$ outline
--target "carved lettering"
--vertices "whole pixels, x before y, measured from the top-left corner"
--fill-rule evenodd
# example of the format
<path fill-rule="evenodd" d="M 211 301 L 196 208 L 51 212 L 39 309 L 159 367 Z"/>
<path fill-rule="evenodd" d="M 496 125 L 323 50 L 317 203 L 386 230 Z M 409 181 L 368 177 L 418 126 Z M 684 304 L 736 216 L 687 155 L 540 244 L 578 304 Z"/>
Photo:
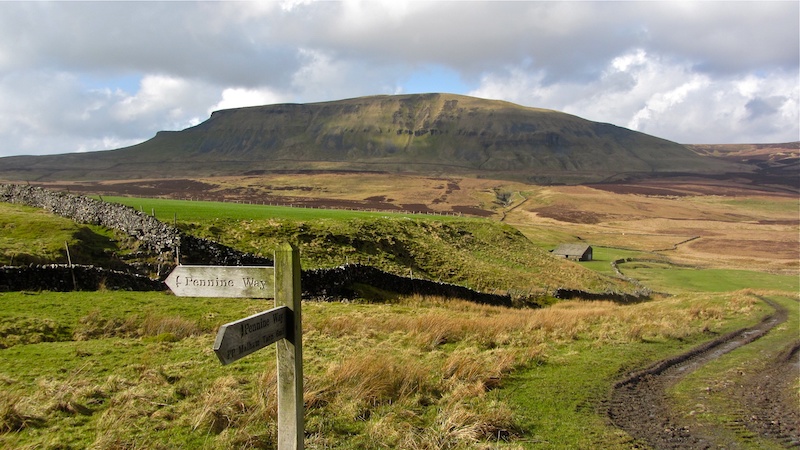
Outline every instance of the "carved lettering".
<path fill-rule="evenodd" d="M 177 287 L 183 286 L 204 287 L 235 287 L 235 282 L 231 279 L 212 278 L 208 279 L 204 278 L 196 278 L 183 276 L 175 276 L 175 283 Z"/>
<path fill-rule="evenodd" d="M 256 349 L 260 348 L 259 342 L 257 341 L 249 341 L 239 345 L 237 349 L 239 354 L 242 354 L 252 350 L 256 350 Z"/>
<path fill-rule="evenodd" d="M 244 286 L 249 287 L 256 287 L 261 290 L 264 290 L 271 285 L 267 280 L 261 280 L 248 277 L 244 277 L 243 280 Z"/>
<path fill-rule="evenodd" d="M 241 324 L 241 336 L 244 336 L 254 331 L 256 331 L 269 326 L 270 322 L 268 317 L 262 317 L 260 321 L 255 323 L 248 323 L 246 322 Z"/>

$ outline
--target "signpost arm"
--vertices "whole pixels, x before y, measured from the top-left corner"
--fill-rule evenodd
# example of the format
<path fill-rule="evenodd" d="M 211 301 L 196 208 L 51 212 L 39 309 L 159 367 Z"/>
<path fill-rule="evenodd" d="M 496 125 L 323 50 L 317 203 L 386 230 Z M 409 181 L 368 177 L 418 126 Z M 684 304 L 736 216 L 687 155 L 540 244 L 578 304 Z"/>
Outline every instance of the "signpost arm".
<path fill-rule="evenodd" d="M 277 343 L 278 395 L 278 450 L 302 450 L 304 446 L 304 415 L 303 392 L 302 348 L 301 289 L 300 285 L 301 269 L 298 249 L 287 243 L 279 246 L 275 251 L 275 306 L 286 306 L 294 313 L 288 315 L 291 319 L 287 326 L 286 337 Z"/>

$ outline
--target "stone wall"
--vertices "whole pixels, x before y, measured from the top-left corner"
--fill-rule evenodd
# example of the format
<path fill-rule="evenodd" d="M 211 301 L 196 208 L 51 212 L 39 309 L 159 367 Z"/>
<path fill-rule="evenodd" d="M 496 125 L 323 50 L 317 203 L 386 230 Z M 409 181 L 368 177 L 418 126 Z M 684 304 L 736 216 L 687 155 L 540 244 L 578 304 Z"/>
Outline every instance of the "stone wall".
<path fill-rule="evenodd" d="M 61 292 L 74 291 L 93 291 L 101 289 L 118 290 L 143 291 L 164 290 L 166 287 L 162 281 L 152 279 L 148 277 L 134 274 L 110 270 L 92 266 L 78 265 L 38 265 L 13 267 L 9 266 L 0 267 L 0 292 L 15 291 L 37 291 L 41 290 Z"/>
<path fill-rule="evenodd" d="M 143 247 L 156 256 L 166 265 L 180 258 L 180 263 L 191 264 L 234 265 L 258 265 L 271 264 L 271 260 L 238 251 L 215 242 L 184 234 L 176 228 L 159 221 L 154 217 L 124 205 L 100 201 L 85 197 L 26 185 L 0 184 L 0 201 L 41 208 L 51 213 L 68 218 L 80 223 L 96 225 L 117 230 L 139 241 Z"/>
<path fill-rule="evenodd" d="M 302 294 L 304 298 L 325 301 L 356 297 L 355 284 L 368 285 L 389 292 L 405 295 L 418 294 L 462 299 L 479 303 L 503 306 L 512 306 L 511 296 L 482 293 L 460 286 L 427 280 L 406 278 L 381 271 L 373 267 L 361 265 L 348 265 L 330 269 L 315 269 L 302 271 L 301 276 Z M 8 266 L 0 267 L 0 292 L 15 291 L 37 291 L 41 290 L 58 292 L 77 291 L 92 291 L 102 289 L 140 291 L 162 291 L 168 289 L 164 282 L 139 275 L 109 270 L 93 266 L 75 265 L 54 265 Z"/>
<path fill-rule="evenodd" d="M 426 295 L 460 299 L 499 306 L 512 306 L 512 298 L 508 295 L 500 295 L 480 292 L 461 286 L 427 280 L 404 277 L 384 272 L 374 267 L 357 264 L 351 264 L 331 269 L 321 269 L 307 270 L 302 272 L 301 284 L 304 297 L 324 299 L 329 298 L 355 298 L 355 285 L 360 284 L 371 286 L 389 292 L 405 295 Z"/>
<path fill-rule="evenodd" d="M 0 184 L 0 201 L 42 208 L 50 212 L 81 223 L 97 225 L 118 230 L 136 239 L 159 260 L 159 265 L 163 267 L 162 277 L 166 277 L 179 257 L 181 264 L 226 265 L 272 265 L 272 260 L 239 251 L 212 241 L 188 235 L 138 210 L 119 204 L 103 202 L 86 197 L 24 185 Z M 511 296 L 478 292 L 462 286 L 420 279 L 409 278 L 387 273 L 373 267 L 360 265 L 347 265 L 331 269 L 317 269 L 302 271 L 303 297 L 320 299 L 353 298 L 357 284 L 368 285 L 385 291 L 406 295 L 416 294 L 458 298 L 487 304 L 509 306 L 513 304 Z M 112 271 L 90 266 L 48 266 L 0 267 L 0 290 L 51 290 L 55 291 L 78 290 L 92 290 L 101 288 L 135 290 L 166 290 L 164 282 L 139 275 Z M 590 294 L 580 291 L 558 289 L 554 295 L 558 298 L 584 297 L 589 294 L 608 299 L 609 294 Z"/>

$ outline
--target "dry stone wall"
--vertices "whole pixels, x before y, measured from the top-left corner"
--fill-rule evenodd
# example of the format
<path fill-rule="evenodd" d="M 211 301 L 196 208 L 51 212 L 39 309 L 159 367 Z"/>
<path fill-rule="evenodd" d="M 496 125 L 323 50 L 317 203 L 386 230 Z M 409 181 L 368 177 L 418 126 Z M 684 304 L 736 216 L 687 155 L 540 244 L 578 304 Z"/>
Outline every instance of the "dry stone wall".
<path fill-rule="evenodd" d="M 163 282 L 144 276 L 101 268 L 93 266 L 77 265 L 34 265 L 36 266 L 0 267 L 0 292 L 15 291 L 37 291 L 41 290 L 58 292 L 77 291 L 93 291 L 101 289 L 117 290 L 146 291 L 162 290 L 166 288 Z"/>
<path fill-rule="evenodd" d="M 336 268 L 307 270 L 302 272 L 301 284 L 304 297 L 321 299 L 332 298 L 351 298 L 356 296 L 354 289 L 355 284 L 365 284 L 389 292 L 405 295 L 412 295 L 417 294 L 462 299 L 479 303 L 501 306 L 512 306 L 512 296 L 478 292 L 462 286 L 434 281 L 404 277 L 384 272 L 374 267 L 357 264 L 350 264 Z"/>
<path fill-rule="evenodd" d="M 118 230 L 140 241 L 145 248 L 157 255 L 166 268 L 164 276 L 170 272 L 178 254 L 181 263 L 215 265 L 272 265 L 272 260 L 241 252 L 215 242 L 188 235 L 142 212 L 126 206 L 27 185 L 0 184 L 0 201 L 42 208 L 52 213 L 80 222 Z M 411 294 L 432 295 L 462 299 L 495 305 L 512 306 L 511 296 L 478 292 L 462 286 L 394 275 L 369 266 L 347 265 L 331 269 L 303 270 L 301 283 L 304 297 L 319 299 L 351 298 L 355 295 L 354 286 L 358 284 L 368 285 L 390 292 L 407 295 Z M 73 266 L 47 265 L 46 266 L 0 267 L 0 290 L 50 290 L 54 291 L 91 290 L 100 288 L 138 290 L 166 290 L 164 282 L 137 275 L 116 272 L 90 266 Z"/>
<path fill-rule="evenodd" d="M 0 201 L 41 208 L 53 213 L 81 223 L 96 225 L 120 231 L 138 240 L 144 248 L 156 255 L 166 264 L 173 262 L 180 258 L 180 263 L 193 264 L 232 265 L 258 265 L 271 264 L 271 260 L 238 251 L 215 242 L 187 235 L 147 214 L 123 205 L 95 200 L 90 198 L 28 185 L 0 184 Z"/>

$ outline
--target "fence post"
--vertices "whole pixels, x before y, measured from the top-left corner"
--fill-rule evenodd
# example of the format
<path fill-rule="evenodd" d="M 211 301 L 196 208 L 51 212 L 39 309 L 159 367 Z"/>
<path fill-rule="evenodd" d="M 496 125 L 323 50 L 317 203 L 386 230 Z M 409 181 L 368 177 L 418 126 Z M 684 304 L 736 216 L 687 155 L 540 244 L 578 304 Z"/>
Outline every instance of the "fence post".
<path fill-rule="evenodd" d="M 277 344 L 278 394 L 278 450 L 302 450 L 304 446 L 304 415 L 303 392 L 302 347 L 301 290 L 300 282 L 301 272 L 299 254 L 299 250 L 291 244 L 283 243 L 275 251 L 275 306 L 286 306 L 294 313 L 290 315 L 293 319 L 287 326 L 286 338 L 281 340 Z"/>
<path fill-rule="evenodd" d="M 68 243 L 69 242 L 65 241 L 65 245 L 67 258 L 68 262 L 68 266 L 70 270 L 73 283 L 73 287 L 76 292 L 78 290 L 77 283 L 71 258 Z"/>

